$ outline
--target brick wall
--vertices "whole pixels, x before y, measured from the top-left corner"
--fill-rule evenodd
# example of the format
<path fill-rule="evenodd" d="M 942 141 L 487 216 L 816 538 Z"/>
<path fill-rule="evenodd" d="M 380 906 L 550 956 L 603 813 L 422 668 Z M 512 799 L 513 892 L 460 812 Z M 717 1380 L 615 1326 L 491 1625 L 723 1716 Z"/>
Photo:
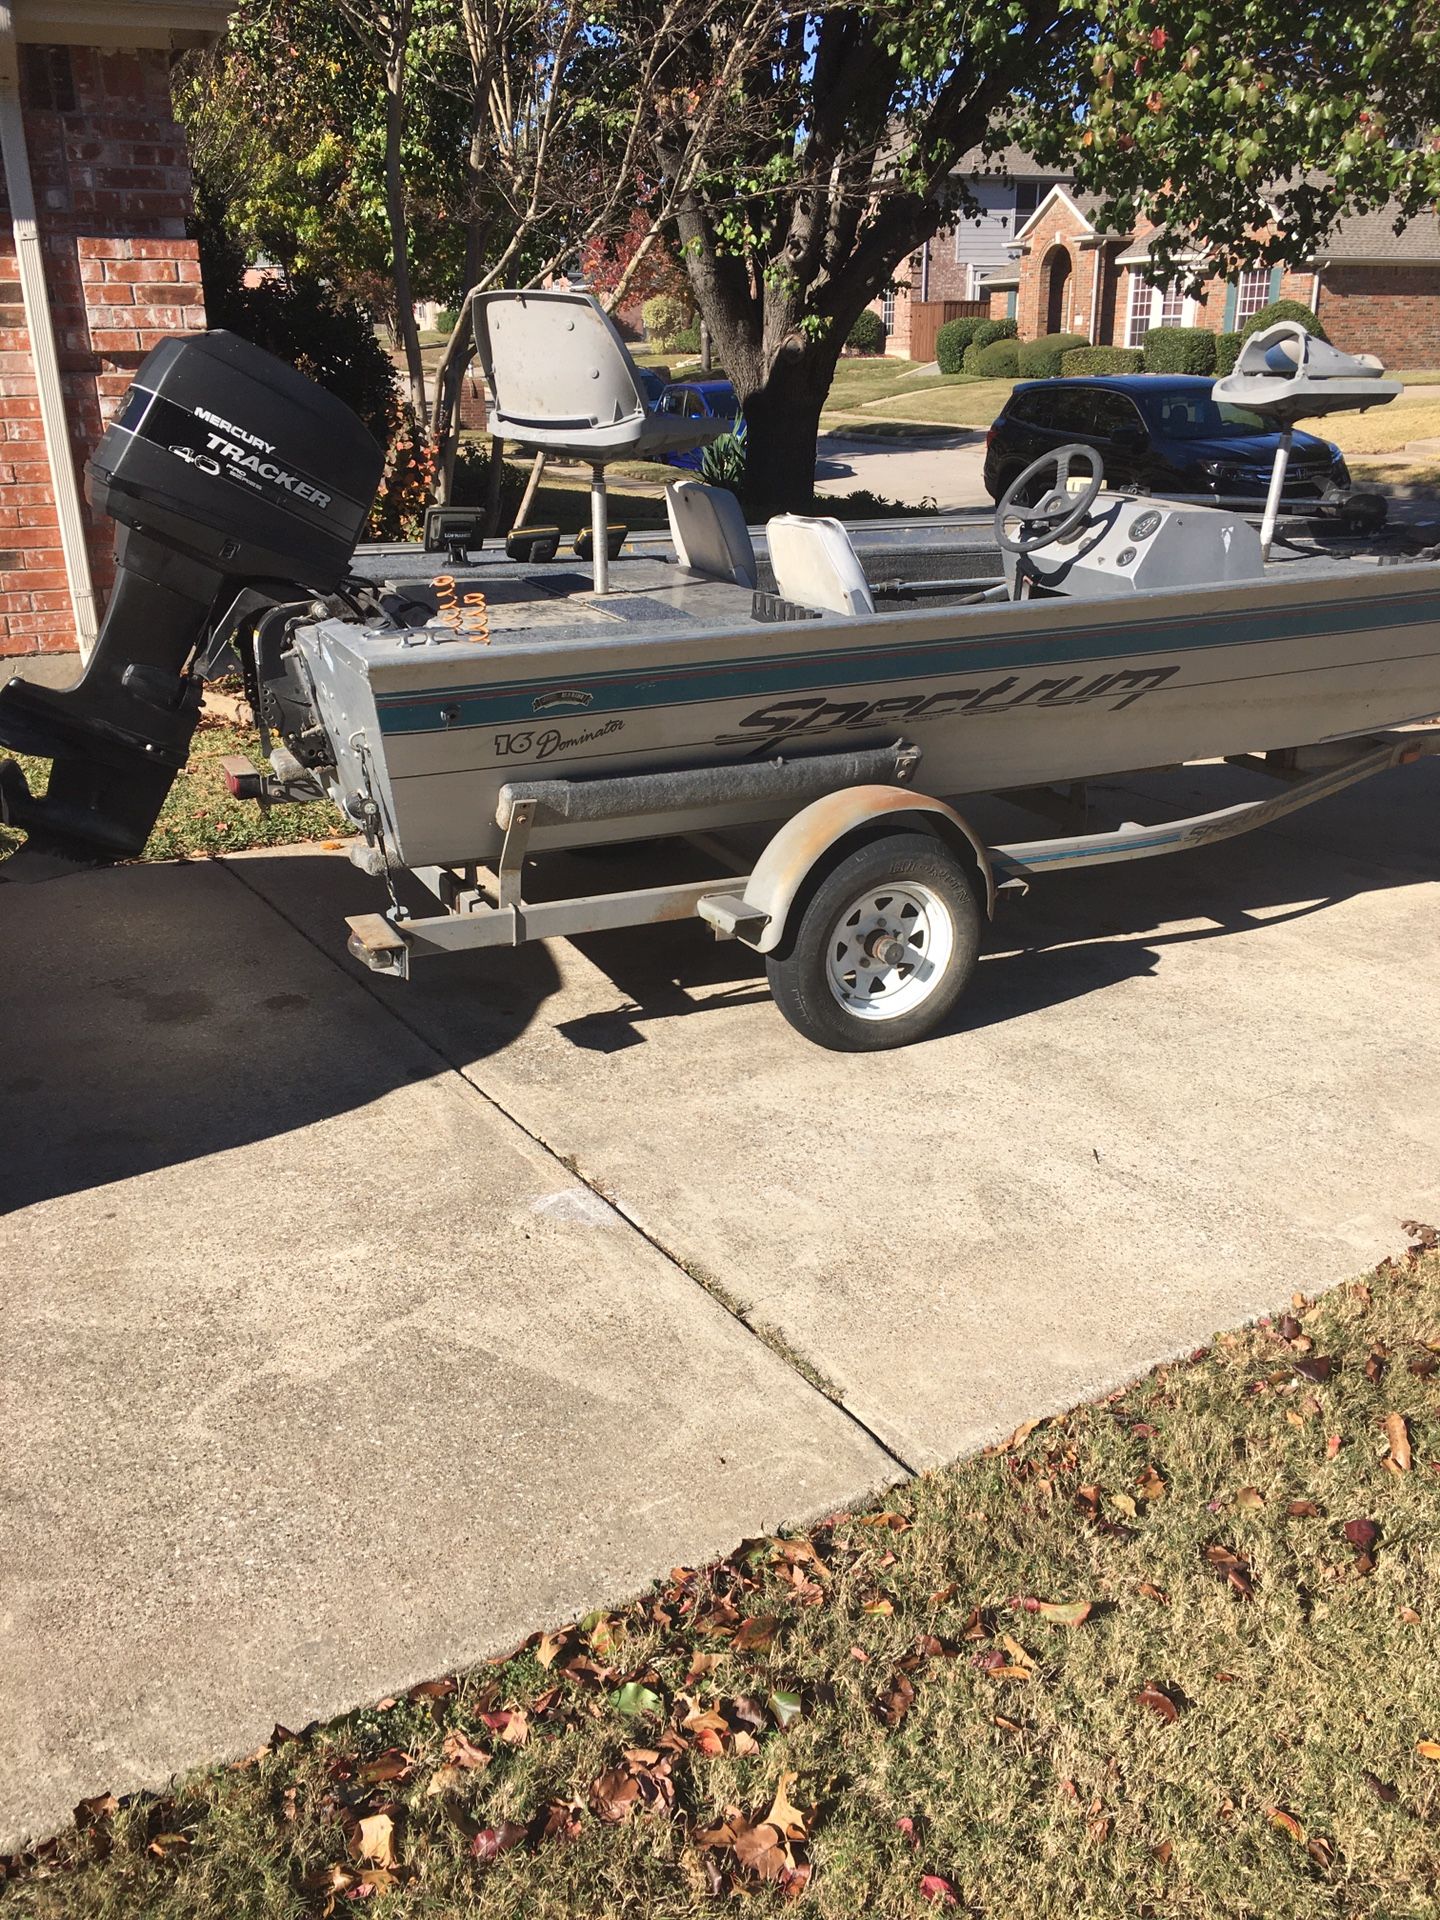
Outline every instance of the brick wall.
<path fill-rule="evenodd" d="M 191 181 L 182 136 L 173 119 L 164 51 L 22 48 L 22 101 L 50 300 L 77 472 L 83 465 L 145 353 L 168 334 L 204 328 L 197 249 L 185 236 Z M 0 186 L 0 400 L 5 438 L 0 451 L 0 655 L 70 650 L 75 637 L 5 196 Z M 101 598 L 112 576 L 113 526 L 86 508 L 92 568 Z"/>
<path fill-rule="evenodd" d="M 1324 271 L 1317 313 L 1332 343 L 1346 351 L 1377 354 L 1388 367 L 1415 369 L 1440 366 L 1440 264 L 1422 265 L 1335 265 Z"/>

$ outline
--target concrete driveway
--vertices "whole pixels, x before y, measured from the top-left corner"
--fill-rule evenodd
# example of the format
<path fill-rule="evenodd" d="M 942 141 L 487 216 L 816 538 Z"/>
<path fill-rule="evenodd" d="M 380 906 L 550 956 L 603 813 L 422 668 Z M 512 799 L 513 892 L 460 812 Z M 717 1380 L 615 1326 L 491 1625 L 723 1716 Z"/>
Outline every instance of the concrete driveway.
<path fill-rule="evenodd" d="M 345 958 L 343 914 L 375 905 L 375 886 L 322 851 L 123 871 L 0 891 L 7 1006 L 5 1199 L 5 1561 L 0 1573 L 0 1837 L 53 1826 L 82 1793 L 130 1788 L 476 1656 L 784 1518 L 801 1518 L 1070 1403 L 1289 1296 L 1351 1275 L 1400 1243 L 1398 1221 L 1440 1209 L 1439 765 L 1401 771 L 1223 849 L 1055 880 L 1010 911 L 951 1030 L 918 1050 L 859 1058 L 818 1053 L 783 1025 L 753 955 L 689 925 L 429 963 L 408 987 L 362 974 Z M 1252 777 L 1221 767 L 1166 783 L 1171 811 L 1248 793 Z M 1102 793 L 1107 811 L 1145 819 L 1163 790 L 1143 782 Z M 996 839 L 1035 827 L 992 802 L 976 814 Z"/>
<path fill-rule="evenodd" d="M 862 424 L 823 433 L 817 447 L 816 493 L 839 497 L 863 490 L 917 507 L 927 497 L 942 511 L 972 508 L 988 511 L 993 507 L 983 482 L 985 430 L 918 426 L 908 422 L 876 422 L 872 428 Z"/>

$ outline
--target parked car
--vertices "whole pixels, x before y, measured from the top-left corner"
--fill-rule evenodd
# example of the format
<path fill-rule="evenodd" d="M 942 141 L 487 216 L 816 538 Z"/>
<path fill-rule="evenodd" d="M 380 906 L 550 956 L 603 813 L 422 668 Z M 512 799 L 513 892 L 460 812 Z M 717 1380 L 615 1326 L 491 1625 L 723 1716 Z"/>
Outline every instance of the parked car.
<path fill-rule="evenodd" d="M 722 379 L 670 383 L 661 396 L 657 409 L 661 413 L 691 418 L 724 420 L 739 439 L 744 440 L 745 424 L 740 415 L 738 399 L 730 383 Z M 673 452 L 663 456 L 667 464 L 693 471 L 700 471 L 704 449 L 697 448 L 687 452 Z"/>
<path fill-rule="evenodd" d="M 668 384 L 668 376 L 662 371 L 647 367 L 637 366 L 635 370 L 640 385 L 645 397 L 647 409 L 651 411 L 657 410 Z"/>
<path fill-rule="evenodd" d="M 1107 485 L 1117 491 L 1198 497 L 1210 504 L 1260 509 L 1265 503 L 1279 435 L 1257 415 L 1213 397 L 1213 380 L 1196 376 L 1135 375 L 1044 380 L 1017 385 L 987 435 L 984 480 L 991 497 L 997 499 L 1029 463 L 1063 444 L 1076 442 L 1095 447 L 1103 459 Z M 1299 430 L 1294 437 L 1281 507 L 1294 512 L 1344 511 L 1350 498 L 1351 480 L 1339 447 Z"/>

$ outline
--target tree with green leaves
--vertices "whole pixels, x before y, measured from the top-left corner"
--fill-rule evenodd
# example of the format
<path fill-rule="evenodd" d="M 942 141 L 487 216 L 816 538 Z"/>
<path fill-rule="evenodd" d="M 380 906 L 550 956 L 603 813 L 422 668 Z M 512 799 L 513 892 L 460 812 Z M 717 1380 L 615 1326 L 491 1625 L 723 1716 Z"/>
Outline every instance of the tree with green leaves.
<path fill-rule="evenodd" d="M 998 0 L 957 13 L 896 0 L 789 8 L 734 0 L 726 19 L 657 47 L 666 84 L 654 94 L 649 124 L 654 168 L 672 196 L 680 256 L 747 419 L 747 505 L 753 516 L 809 503 L 819 414 L 855 317 L 902 272 L 910 255 L 955 215 L 952 168 L 965 150 L 1020 141 L 1102 199 L 1121 231 L 1146 214 L 1172 234 L 1174 252 L 1198 235 L 1219 261 L 1302 258 L 1343 213 L 1391 201 L 1412 213 L 1440 193 L 1440 48 L 1436 0 L 1320 0 L 1288 9 L 1267 0 L 1213 0 L 1209 7 L 1150 0 Z"/>

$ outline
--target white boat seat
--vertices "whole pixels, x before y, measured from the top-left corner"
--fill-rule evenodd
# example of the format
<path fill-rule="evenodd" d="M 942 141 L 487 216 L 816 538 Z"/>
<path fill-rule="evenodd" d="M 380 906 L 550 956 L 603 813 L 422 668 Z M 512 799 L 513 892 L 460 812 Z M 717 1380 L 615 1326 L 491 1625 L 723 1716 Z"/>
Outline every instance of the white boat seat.
<path fill-rule="evenodd" d="M 753 544 L 739 503 L 732 492 L 692 480 L 682 480 L 666 485 L 666 502 L 670 528 L 679 565 L 708 578 L 728 581 L 753 590 L 759 583 Z"/>
<path fill-rule="evenodd" d="M 592 468 L 592 527 L 595 591 L 608 591 L 606 465 L 618 459 L 648 459 L 696 448 L 727 431 L 728 422 L 651 412 L 629 353 L 612 321 L 590 294 L 555 288 L 535 291 L 497 290 L 471 296 L 476 344 L 490 395 L 490 424 L 495 434 L 526 449 L 586 461 Z"/>
<path fill-rule="evenodd" d="M 651 413 L 624 340 L 592 295 L 559 289 L 539 291 L 498 290 L 473 296 L 476 347 L 490 391 L 493 431 L 525 447 L 577 458 L 594 465 L 696 448 L 726 430 L 728 422 Z"/>
<path fill-rule="evenodd" d="M 845 615 L 873 614 L 876 606 L 868 581 L 843 525 L 832 517 L 809 517 L 786 514 L 772 519 L 767 524 L 767 546 L 779 596 L 802 605 Z"/>

